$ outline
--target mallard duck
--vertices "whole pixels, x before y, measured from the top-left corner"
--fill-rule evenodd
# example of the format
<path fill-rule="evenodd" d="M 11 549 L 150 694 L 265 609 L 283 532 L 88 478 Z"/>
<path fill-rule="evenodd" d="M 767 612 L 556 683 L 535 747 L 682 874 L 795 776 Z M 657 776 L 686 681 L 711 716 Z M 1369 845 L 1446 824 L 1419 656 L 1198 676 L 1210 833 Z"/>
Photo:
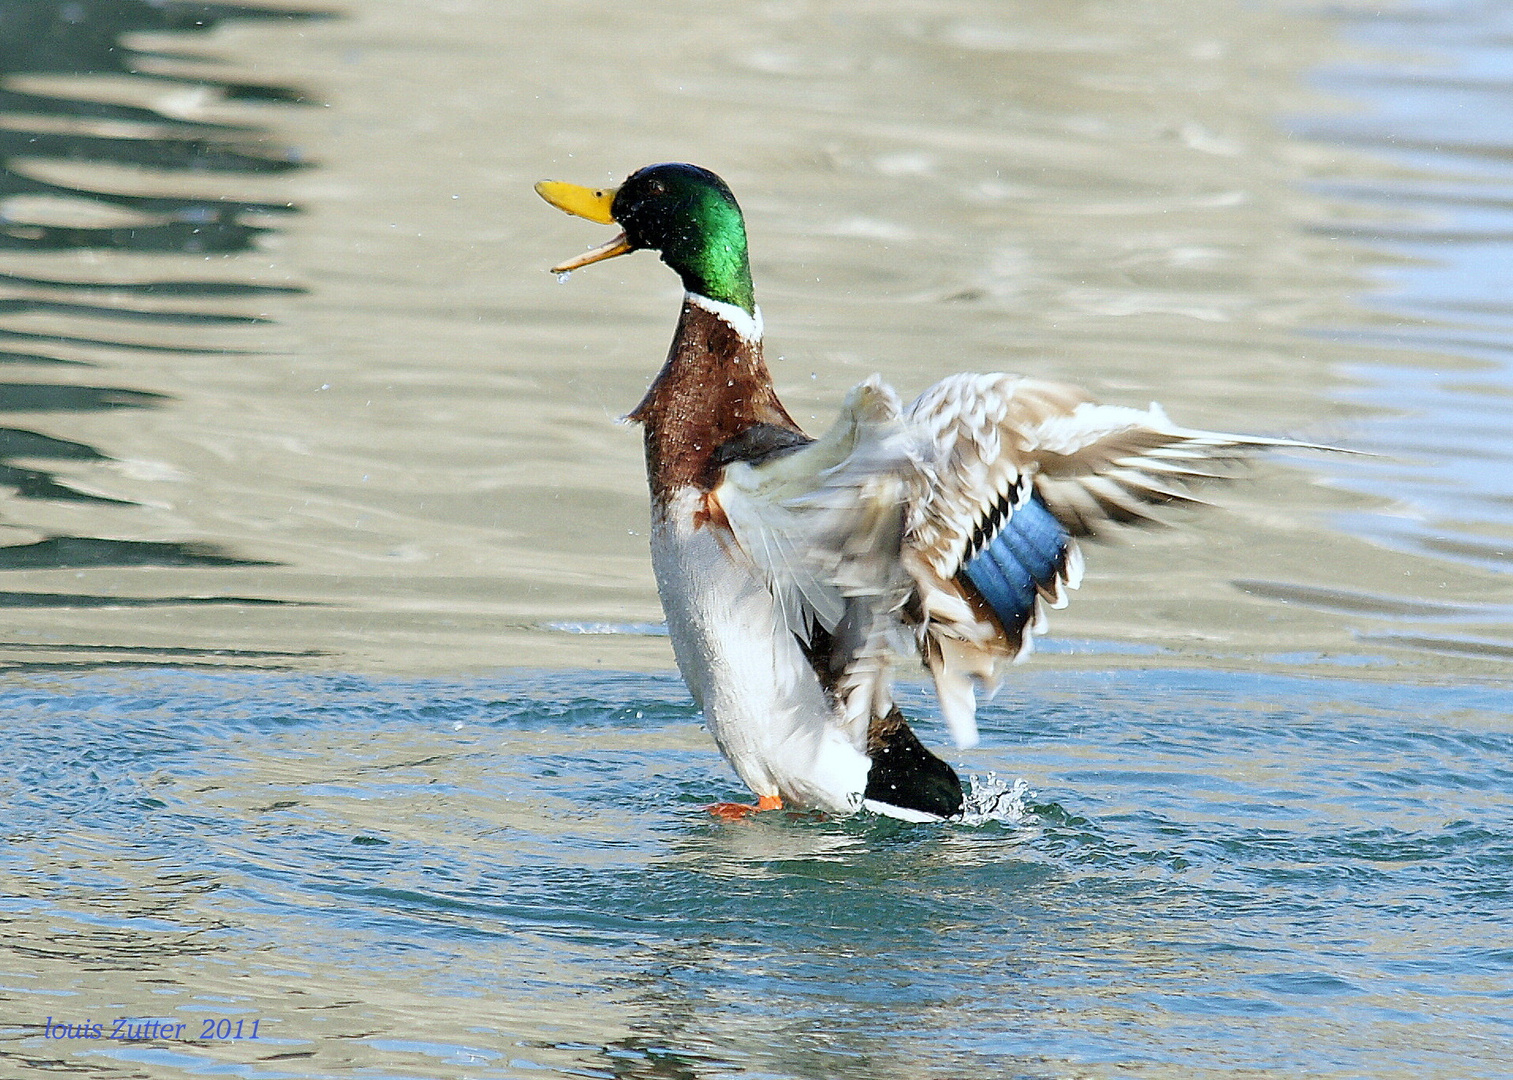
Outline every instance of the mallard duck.
<path fill-rule="evenodd" d="M 937 382 L 908 406 L 876 375 L 849 391 L 832 428 L 818 439 L 805 434 L 779 400 L 763 356 L 763 324 L 754 296 L 743 216 L 727 184 L 714 173 L 688 163 L 642 167 L 615 189 L 542 181 L 537 193 L 563 211 L 622 230 L 611 242 L 552 268 L 560 274 L 641 249 L 653 250 L 682 280 L 686 291 L 669 356 L 629 419 L 642 424 L 652 503 L 651 557 L 676 661 L 718 747 L 758 802 L 710 807 L 724 818 L 785 807 L 846 815 L 862 810 L 918 822 L 960 815 L 964 791 L 956 771 L 919 741 L 891 695 L 893 671 L 901 659 L 918 657 L 932 676 L 942 715 L 957 748 L 977 743 L 976 695 L 995 686 L 1004 664 L 1027 657 L 1050 609 L 1063 607 L 1084 570 L 1077 540 L 1111 524 L 1147 521 L 1155 504 L 1190 500 L 1185 484 L 1211 475 L 1212 462 L 1251 448 L 1302 444 L 1181 428 L 1160 410 L 1097 404 L 1076 387 L 1008 374 L 957 374 Z"/>

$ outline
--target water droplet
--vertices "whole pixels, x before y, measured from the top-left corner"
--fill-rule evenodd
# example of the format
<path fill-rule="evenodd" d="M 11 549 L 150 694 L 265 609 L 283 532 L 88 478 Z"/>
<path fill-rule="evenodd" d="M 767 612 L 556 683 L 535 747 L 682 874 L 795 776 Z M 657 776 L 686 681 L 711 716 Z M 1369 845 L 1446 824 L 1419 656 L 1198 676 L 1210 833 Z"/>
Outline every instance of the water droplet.
<path fill-rule="evenodd" d="M 562 271 L 557 274 L 557 281 L 564 284 L 567 283 L 571 276 L 571 271 Z"/>

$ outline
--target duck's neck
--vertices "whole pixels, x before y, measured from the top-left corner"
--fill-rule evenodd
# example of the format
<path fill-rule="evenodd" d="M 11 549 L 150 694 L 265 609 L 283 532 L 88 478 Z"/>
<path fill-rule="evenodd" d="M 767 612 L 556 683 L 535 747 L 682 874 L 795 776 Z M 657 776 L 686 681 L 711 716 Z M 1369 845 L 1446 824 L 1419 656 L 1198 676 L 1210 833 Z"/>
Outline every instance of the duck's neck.
<path fill-rule="evenodd" d="M 627 418 L 644 423 L 648 474 L 654 495 L 660 498 L 688 485 L 707 491 L 718 485 L 720 468 L 710 461 L 718 447 L 759 423 L 800 431 L 779 400 L 762 356 L 761 315 L 693 293 L 687 293 L 668 358 L 642 401 Z"/>

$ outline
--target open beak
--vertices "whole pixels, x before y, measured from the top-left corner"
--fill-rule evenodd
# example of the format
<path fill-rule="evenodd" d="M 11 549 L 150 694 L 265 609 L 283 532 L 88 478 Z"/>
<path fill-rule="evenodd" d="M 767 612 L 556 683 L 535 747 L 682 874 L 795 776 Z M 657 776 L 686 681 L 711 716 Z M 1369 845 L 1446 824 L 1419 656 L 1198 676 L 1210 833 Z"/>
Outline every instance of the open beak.
<path fill-rule="evenodd" d="M 615 224 L 611 209 L 617 190 L 612 188 L 594 189 L 559 181 L 540 181 L 535 186 L 535 190 L 544 200 L 567 213 L 603 224 Z M 551 268 L 553 273 L 565 273 L 590 264 L 634 251 L 623 230 L 617 237 L 606 244 Z"/>

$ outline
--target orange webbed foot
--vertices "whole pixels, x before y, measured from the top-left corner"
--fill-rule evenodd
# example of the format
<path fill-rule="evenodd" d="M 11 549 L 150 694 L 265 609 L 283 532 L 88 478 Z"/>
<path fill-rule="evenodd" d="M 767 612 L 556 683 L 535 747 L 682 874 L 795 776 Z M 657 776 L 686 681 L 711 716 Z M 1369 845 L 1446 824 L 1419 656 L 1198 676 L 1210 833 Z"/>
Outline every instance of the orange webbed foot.
<path fill-rule="evenodd" d="M 756 805 L 726 802 L 714 804 L 706 808 L 711 815 L 725 821 L 737 821 L 759 812 L 781 809 L 783 804 L 779 796 L 765 796 L 760 796 Z"/>

